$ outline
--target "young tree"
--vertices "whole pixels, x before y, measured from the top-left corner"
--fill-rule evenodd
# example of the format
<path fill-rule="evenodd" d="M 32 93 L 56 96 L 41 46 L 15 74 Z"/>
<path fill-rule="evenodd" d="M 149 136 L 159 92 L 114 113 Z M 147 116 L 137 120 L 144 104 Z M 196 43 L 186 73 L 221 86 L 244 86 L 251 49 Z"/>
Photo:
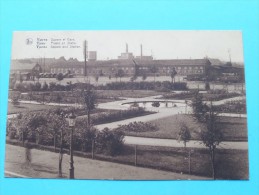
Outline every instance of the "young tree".
<path fill-rule="evenodd" d="M 27 126 L 29 130 L 32 134 L 32 139 L 35 140 L 36 144 L 41 144 L 42 139 L 42 135 L 44 132 L 46 128 L 48 123 L 46 114 L 45 113 L 35 114 L 31 113 L 33 114 L 29 114 L 29 118 L 28 121 Z"/>
<path fill-rule="evenodd" d="M 42 84 L 42 89 L 43 91 L 47 91 L 49 87 L 47 83 L 45 81 L 43 85 Z"/>
<path fill-rule="evenodd" d="M 56 86 L 56 83 L 54 82 L 50 82 L 49 84 L 49 88 L 51 91 L 55 90 Z"/>
<path fill-rule="evenodd" d="M 96 74 L 95 76 L 95 80 L 97 84 L 98 87 L 99 75 L 100 74 Z"/>
<path fill-rule="evenodd" d="M 207 80 L 207 82 L 205 82 L 205 89 L 206 91 L 210 90 L 210 84 Z"/>
<path fill-rule="evenodd" d="M 215 178 L 215 152 L 216 148 L 220 143 L 223 139 L 223 135 L 218 126 L 218 119 L 217 115 L 214 111 L 214 109 L 212 105 L 208 110 L 208 113 L 206 113 L 205 118 L 205 129 L 201 131 L 201 138 L 204 145 L 209 149 L 211 162 L 212 170 L 212 176 L 214 180 Z"/>
<path fill-rule="evenodd" d="M 184 145 L 185 149 L 186 148 L 186 144 L 191 138 L 190 130 L 188 126 L 184 123 L 181 123 L 180 130 L 178 134 L 178 139 L 179 141 L 183 141 Z"/>
<path fill-rule="evenodd" d="M 59 106 L 61 102 L 63 98 L 63 96 L 61 95 L 62 94 L 58 92 L 56 96 L 56 100 L 59 104 Z"/>
<path fill-rule="evenodd" d="M 35 76 L 36 77 L 38 82 L 39 82 L 40 76 L 38 72 Z"/>
<path fill-rule="evenodd" d="M 121 69 L 118 69 L 117 73 L 117 77 L 119 77 L 120 78 L 120 82 L 121 82 L 121 78 L 124 77 L 125 76 L 125 72 Z"/>
<path fill-rule="evenodd" d="M 142 75 L 142 79 L 144 82 L 147 78 L 147 75 L 148 74 L 144 73 Z"/>
<path fill-rule="evenodd" d="M 131 77 L 130 76 L 130 81 L 133 82 L 138 78 L 134 75 Z"/>
<path fill-rule="evenodd" d="M 177 74 L 176 69 L 175 71 L 175 67 L 174 66 L 172 72 L 171 70 L 171 75 L 170 75 L 173 83 L 175 83 L 175 77 Z"/>
<path fill-rule="evenodd" d="M 96 92 L 89 88 L 87 90 L 82 92 L 83 102 L 87 113 L 88 123 L 88 127 L 92 126 L 91 125 L 91 118 L 90 120 L 91 115 L 91 111 L 95 109 L 97 102 L 97 97 Z"/>
<path fill-rule="evenodd" d="M 216 112 L 214 107 L 212 104 L 208 105 L 207 104 L 202 102 L 200 96 L 196 95 L 192 103 L 193 112 L 196 119 L 201 122 L 204 126 L 203 130 L 200 132 L 200 136 L 202 141 L 202 144 L 209 149 L 210 159 L 211 159 L 212 175 L 213 179 L 215 179 L 215 151 L 217 147 L 223 139 L 223 135 L 218 125 L 219 121 L 219 119 Z"/>
<path fill-rule="evenodd" d="M 207 111 L 207 109 L 205 108 L 207 108 L 206 104 L 203 103 L 202 98 L 203 98 L 201 94 L 200 95 L 199 91 L 195 91 L 197 92 L 194 92 L 194 96 L 191 103 L 191 108 L 192 106 L 194 116 L 199 122 L 203 122 L 204 117 Z"/>
<path fill-rule="evenodd" d="M 41 89 L 41 83 L 40 82 L 36 82 L 34 86 L 35 91 L 40 91 Z"/>

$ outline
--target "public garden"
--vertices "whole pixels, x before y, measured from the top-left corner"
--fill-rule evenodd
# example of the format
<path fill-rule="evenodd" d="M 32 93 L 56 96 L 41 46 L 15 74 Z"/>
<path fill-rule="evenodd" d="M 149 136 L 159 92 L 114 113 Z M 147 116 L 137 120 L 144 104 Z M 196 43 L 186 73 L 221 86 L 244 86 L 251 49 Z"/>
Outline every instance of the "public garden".
<path fill-rule="evenodd" d="M 248 138 L 246 112 L 245 90 L 242 83 L 238 84 L 231 84 L 211 83 L 209 88 L 202 82 L 187 82 L 179 78 L 177 83 L 172 81 L 170 77 L 157 77 L 155 82 L 152 78 L 143 79 L 139 78 L 134 80 L 124 77 L 120 79 L 109 79 L 101 77 L 97 80 L 91 77 L 86 83 L 82 78 L 65 78 L 60 81 L 54 79 L 48 80 L 42 78 L 34 82 L 17 82 L 9 92 L 7 131 L 6 175 L 12 175 L 8 167 L 20 175 L 31 177 L 70 178 L 72 169 L 77 171 L 71 175 L 77 178 L 84 179 L 95 178 L 93 173 L 88 175 L 88 171 L 82 172 L 86 168 L 82 168 L 85 158 L 91 160 L 90 164 L 108 162 L 130 165 L 123 169 L 132 170 L 131 166 L 139 168 L 140 174 L 135 170 L 134 174 L 128 172 L 123 175 L 116 175 L 119 170 L 109 172 L 102 175 L 96 172 L 96 179 L 152 179 L 153 169 L 163 171 L 155 174 L 153 179 L 248 179 Z M 30 166 L 24 165 L 25 158 L 23 148 L 31 151 L 31 159 Z M 39 154 L 45 155 L 46 160 L 42 163 Z M 117 164 L 111 164 L 107 168 L 116 169 Z M 17 155 L 21 158 L 19 163 L 13 158 Z"/>

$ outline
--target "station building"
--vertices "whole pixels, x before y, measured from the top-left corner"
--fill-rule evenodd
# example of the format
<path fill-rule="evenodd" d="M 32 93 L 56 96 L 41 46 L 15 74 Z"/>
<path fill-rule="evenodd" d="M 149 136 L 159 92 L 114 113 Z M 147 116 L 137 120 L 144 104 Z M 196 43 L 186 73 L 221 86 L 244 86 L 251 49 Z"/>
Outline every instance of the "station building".
<path fill-rule="evenodd" d="M 140 74 L 146 73 L 146 75 L 153 74 L 151 70 L 152 67 L 156 67 L 157 71 L 156 72 L 157 75 L 164 76 L 170 75 L 170 74 L 174 68 L 178 75 L 182 75 L 197 74 L 202 75 L 206 73 L 206 71 L 211 64 L 208 59 L 185 59 L 163 60 L 145 60 L 136 58 L 134 59 L 120 59 L 100 61 L 88 61 L 86 67 L 88 75 L 94 75 L 98 74 L 107 76 L 116 74 L 119 69 L 123 70 L 125 74 L 129 76 L 133 75 L 136 71 L 137 68 Z M 83 62 L 78 61 L 68 62 L 63 63 L 56 63 L 50 66 L 50 72 L 54 74 L 71 72 L 72 74 L 79 75 L 84 75 L 85 66 Z"/>

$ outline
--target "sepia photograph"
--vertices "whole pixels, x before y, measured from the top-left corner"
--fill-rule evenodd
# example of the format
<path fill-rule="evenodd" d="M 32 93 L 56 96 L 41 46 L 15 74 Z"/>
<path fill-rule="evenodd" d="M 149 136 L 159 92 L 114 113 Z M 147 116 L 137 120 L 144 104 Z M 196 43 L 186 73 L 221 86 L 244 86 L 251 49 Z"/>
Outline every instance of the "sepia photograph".
<path fill-rule="evenodd" d="M 249 180 L 248 138 L 245 75 L 245 66 L 243 51 L 242 31 L 208 30 L 109 30 L 98 31 L 17 31 L 13 32 L 9 82 L 4 174 L 9 178 L 25 178 L 123 180 Z"/>

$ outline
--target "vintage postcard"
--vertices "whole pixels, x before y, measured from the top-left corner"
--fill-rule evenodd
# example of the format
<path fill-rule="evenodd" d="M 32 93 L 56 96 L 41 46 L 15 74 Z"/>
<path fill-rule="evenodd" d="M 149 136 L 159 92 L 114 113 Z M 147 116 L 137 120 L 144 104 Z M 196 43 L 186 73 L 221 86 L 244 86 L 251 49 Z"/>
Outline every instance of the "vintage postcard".
<path fill-rule="evenodd" d="M 129 31 L 18 31 L 13 33 L 13 40 L 10 70 L 6 141 L 5 177 L 37 178 L 139 180 L 249 180 L 247 116 L 246 111 L 246 90 L 245 86 L 242 31 L 149 31 L 145 30 Z"/>

